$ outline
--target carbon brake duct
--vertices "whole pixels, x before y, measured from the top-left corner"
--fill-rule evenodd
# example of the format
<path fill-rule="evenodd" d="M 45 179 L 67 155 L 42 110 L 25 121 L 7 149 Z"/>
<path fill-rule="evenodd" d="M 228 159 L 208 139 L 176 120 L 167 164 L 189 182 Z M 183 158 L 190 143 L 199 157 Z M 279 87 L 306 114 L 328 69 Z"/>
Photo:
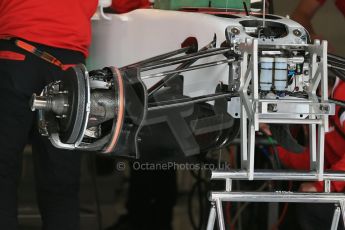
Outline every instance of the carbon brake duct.
<path fill-rule="evenodd" d="M 198 44 L 196 38 L 187 38 L 180 49 L 120 68 L 108 67 L 88 72 L 85 66 L 79 65 L 66 70 L 63 78 L 46 86 L 40 95 L 33 95 L 31 102 L 32 110 L 38 110 L 39 128 L 41 134 L 49 137 L 50 141 L 58 148 L 97 151 L 105 154 L 117 156 L 143 157 L 143 153 L 149 153 L 145 157 L 151 159 L 162 154 L 171 157 L 182 155 L 189 156 L 201 153 L 228 143 L 237 131 L 232 129 L 238 121 L 232 118 L 226 111 L 227 101 L 238 94 L 224 90 L 217 90 L 214 94 L 204 95 L 197 97 L 188 97 L 183 94 L 183 77 L 180 73 L 233 62 L 236 58 L 232 55 L 230 47 L 216 48 L 216 38 L 206 46 L 198 50 Z M 224 60 L 197 65 L 193 65 L 198 59 L 221 55 Z M 163 77 L 154 85 L 148 89 L 142 80 L 157 77 Z M 162 71 L 158 73 L 143 75 L 144 72 L 172 66 L 179 64 L 176 69 Z M 206 103 L 215 100 L 214 104 Z"/>

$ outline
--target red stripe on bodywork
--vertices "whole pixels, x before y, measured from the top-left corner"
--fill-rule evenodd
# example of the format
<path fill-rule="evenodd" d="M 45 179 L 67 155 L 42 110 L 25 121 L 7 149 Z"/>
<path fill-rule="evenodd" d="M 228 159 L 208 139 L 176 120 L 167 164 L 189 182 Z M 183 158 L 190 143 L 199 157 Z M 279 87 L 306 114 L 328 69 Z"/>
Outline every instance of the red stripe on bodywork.
<path fill-rule="evenodd" d="M 21 61 L 25 60 L 25 57 L 27 57 L 23 54 L 18 53 L 11 51 L 0 51 L 0 59 L 14 60 Z"/>
<path fill-rule="evenodd" d="M 63 64 L 62 69 L 65 70 L 66 70 L 72 67 L 76 66 L 76 64 Z"/>

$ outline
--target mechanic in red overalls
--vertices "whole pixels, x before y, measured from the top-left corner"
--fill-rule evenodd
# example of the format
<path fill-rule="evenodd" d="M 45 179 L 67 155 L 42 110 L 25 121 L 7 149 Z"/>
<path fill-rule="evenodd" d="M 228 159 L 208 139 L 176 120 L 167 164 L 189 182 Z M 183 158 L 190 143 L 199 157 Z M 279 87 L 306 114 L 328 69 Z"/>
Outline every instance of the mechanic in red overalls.
<path fill-rule="evenodd" d="M 330 116 L 329 121 L 330 127 L 329 131 L 325 136 L 325 170 L 345 171 L 345 108 L 343 107 L 336 106 L 335 116 Z M 335 205 L 323 204 L 303 204 L 297 206 L 297 213 L 300 225 L 303 230 L 328 229 L 330 228 Z M 320 38 L 320 36 L 316 35 L 312 26 L 311 20 L 315 14 L 322 6 L 326 0 L 302 0 L 292 16 L 292 18 L 302 24 L 310 32 L 312 39 Z M 279 157 L 285 167 L 288 168 L 310 170 L 310 159 L 309 148 L 306 148 L 302 154 L 297 154 L 289 152 L 282 147 L 278 147 L 279 151 Z M 345 101 L 345 83 L 337 78 L 333 82 L 333 84 L 329 84 L 331 96 L 330 97 L 338 100 Z M 324 186 L 323 182 L 306 182 L 301 184 L 299 190 L 302 192 L 320 192 L 324 191 Z M 332 182 L 331 187 L 331 191 L 338 192 L 345 192 L 345 182 Z M 336 0 L 336 4 L 338 8 L 343 14 L 345 17 L 345 0 Z M 341 223 L 338 229 L 344 229 Z"/>
<path fill-rule="evenodd" d="M 65 65 L 83 63 L 87 55 L 91 37 L 90 19 L 97 7 L 97 0 L 57 0 L 48 2 L 44 0 L 0 0 L 0 77 L 1 81 L 0 88 L 1 107 L 0 120 L 0 229 L 12 230 L 17 228 L 17 184 L 21 169 L 21 160 L 20 155 L 30 135 L 34 156 L 36 187 L 38 204 L 41 212 L 44 229 L 62 229 L 71 230 L 79 229 L 79 197 L 80 153 L 56 149 L 49 142 L 46 138 L 41 138 L 37 131 L 35 121 L 35 114 L 29 109 L 29 101 L 32 93 L 40 93 L 45 85 L 62 77 L 63 72 L 62 67 L 46 61 L 31 53 L 37 49 L 49 53 Z"/>
<path fill-rule="evenodd" d="M 341 171 L 345 170 L 345 147 L 344 149 L 345 141 L 345 107 L 336 106 L 336 110 L 335 115 L 329 117 L 329 131 L 325 135 L 325 168 L 334 171 Z M 282 147 L 278 147 L 279 149 L 279 157 L 283 164 L 288 168 L 308 170 L 310 169 L 310 159 L 309 148 L 306 148 L 303 153 L 297 154 L 289 152 Z M 338 100 L 345 101 L 345 82 L 340 80 L 337 78 L 334 86 L 331 92 L 331 97 Z M 310 182 L 301 184 L 300 190 L 306 192 L 320 192 L 324 191 L 323 182 Z M 331 183 L 331 190 L 337 192 L 341 192 L 345 191 L 345 182 L 336 181 Z"/>
<path fill-rule="evenodd" d="M 18 229 L 17 214 L 17 184 L 21 169 L 21 155 L 30 135 L 34 157 L 37 198 L 43 222 L 43 230 L 79 230 L 79 197 L 80 153 L 57 149 L 53 147 L 47 139 L 41 137 L 38 133 L 35 122 L 35 114 L 29 109 L 29 101 L 32 94 L 41 92 L 44 86 L 53 81 L 59 80 L 63 75 L 63 71 L 71 65 L 85 62 L 91 40 L 91 27 L 90 20 L 96 9 L 98 0 L 0 0 L 0 106 L 1 110 L 0 119 L 0 229 L 7 230 L 13 230 Z M 114 0 L 114 7 L 129 4 L 126 9 L 136 6 L 135 2 L 147 3 L 147 1 L 126 1 Z M 42 52 L 48 55 L 42 57 Z"/>
<path fill-rule="evenodd" d="M 291 16 L 293 20 L 294 20 L 302 24 L 309 32 L 312 38 L 312 39 L 321 38 L 315 32 L 312 25 L 311 21 L 314 16 L 327 0 L 301 0 L 298 6 Z M 336 0 L 335 3 L 340 12 L 345 16 L 345 0 Z M 340 25 L 340 29 L 343 28 Z"/>
<path fill-rule="evenodd" d="M 329 117 L 329 131 L 325 135 L 325 169 L 335 171 L 345 171 L 345 109 L 344 107 L 336 106 L 336 110 L 335 115 Z M 297 216 L 300 225 L 303 230 L 328 229 L 330 228 L 335 207 L 334 204 L 297 204 L 296 209 Z M 305 148 L 304 152 L 296 154 L 288 151 L 282 147 L 278 147 L 279 158 L 282 164 L 287 168 L 305 170 L 310 170 L 310 156 L 309 147 Z M 345 82 L 336 78 L 334 87 L 331 90 L 331 97 L 338 100 L 345 101 Z M 324 182 L 305 182 L 300 185 L 299 190 L 302 192 L 324 192 Z M 331 183 L 331 192 L 345 192 L 345 182 L 335 181 Z M 338 229 L 344 229 L 341 220 Z"/>

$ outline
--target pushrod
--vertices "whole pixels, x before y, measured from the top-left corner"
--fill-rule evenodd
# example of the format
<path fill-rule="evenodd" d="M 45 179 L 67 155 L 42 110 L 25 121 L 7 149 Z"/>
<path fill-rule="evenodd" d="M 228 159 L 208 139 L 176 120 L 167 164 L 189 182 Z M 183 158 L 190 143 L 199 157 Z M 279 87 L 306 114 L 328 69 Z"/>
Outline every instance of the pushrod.
<path fill-rule="evenodd" d="M 228 48 L 216 48 L 208 50 L 202 51 L 196 53 L 185 55 L 181 57 L 172 58 L 159 61 L 154 63 L 150 63 L 149 65 L 144 66 L 139 70 L 142 71 L 142 72 L 160 68 L 181 63 L 188 61 L 207 57 L 216 55 L 223 54 L 230 51 L 232 49 Z"/>
<path fill-rule="evenodd" d="M 173 73 L 175 74 L 171 74 L 167 75 L 162 79 L 157 82 L 152 86 L 148 89 L 148 95 L 149 97 L 156 93 L 160 89 L 168 82 L 172 79 L 173 79 L 180 74 L 178 73 Z M 185 68 L 189 67 L 197 61 L 197 59 L 194 60 L 186 61 L 176 68 L 176 70 L 184 69 Z M 208 44 L 202 48 L 201 48 L 199 52 L 201 51 L 205 51 L 215 47 L 216 43 L 215 39 Z"/>
<path fill-rule="evenodd" d="M 148 89 L 148 95 L 149 97 L 156 93 L 158 91 L 171 80 L 178 76 L 180 73 L 181 72 L 177 72 L 175 73 L 169 74 L 164 77 L 161 79 L 156 83 Z M 181 64 L 174 70 L 182 70 L 189 67 L 197 61 L 198 60 L 192 60 Z"/>
<path fill-rule="evenodd" d="M 227 93 L 223 93 L 211 94 L 197 97 L 189 98 L 184 98 L 161 102 L 149 104 L 148 112 L 149 111 L 153 111 L 163 109 L 171 108 L 189 105 L 197 103 L 211 101 L 222 98 L 239 96 L 237 95 L 239 94 L 232 92 L 225 92 Z"/>
<path fill-rule="evenodd" d="M 153 74 L 148 75 L 141 77 L 142 80 L 146 80 L 151 78 L 162 77 L 167 75 L 172 74 L 178 73 L 191 71 L 199 69 L 201 69 L 214 66 L 230 63 L 235 61 L 235 58 L 231 58 L 231 59 L 224 60 L 207 63 L 193 66 L 178 70 L 171 70 Z"/>

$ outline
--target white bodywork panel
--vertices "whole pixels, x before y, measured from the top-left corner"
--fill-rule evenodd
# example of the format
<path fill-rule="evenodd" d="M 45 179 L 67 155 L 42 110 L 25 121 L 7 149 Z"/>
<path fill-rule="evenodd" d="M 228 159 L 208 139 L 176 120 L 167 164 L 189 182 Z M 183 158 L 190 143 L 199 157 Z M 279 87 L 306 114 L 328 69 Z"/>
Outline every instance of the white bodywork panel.
<path fill-rule="evenodd" d="M 116 15 L 117 14 L 109 15 L 113 18 L 110 21 L 104 20 L 93 21 L 93 40 L 90 52 L 90 57 L 88 61 L 88 68 L 93 69 L 102 68 L 106 66 L 113 66 L 120 67 L 171 51 L 181 48 L 181 43 L 188 37 L 196 37 L 199 45 L 199 49 L 212 41 L 214 33 L 217 35 L 217 47 L 225 40 L 225 30 L 231 20 L 204 14 L 173 11 L 168 11 L 148 9 L 141 9 L 126 14 Z M 185 73 L 184 74 L 185 78 L 184 91 L 187 96 L 196 96 L 210 93 L 214 93 L 217 84 L 221 81 L 227 82 L 228 74 L 228 65 L 223 65 Z M 195 64 L 217 60 L 213 57 L 211 58 L 205 58 Z M 148 86 L 157 81 L 157 78 L 144 81 Z"/>

